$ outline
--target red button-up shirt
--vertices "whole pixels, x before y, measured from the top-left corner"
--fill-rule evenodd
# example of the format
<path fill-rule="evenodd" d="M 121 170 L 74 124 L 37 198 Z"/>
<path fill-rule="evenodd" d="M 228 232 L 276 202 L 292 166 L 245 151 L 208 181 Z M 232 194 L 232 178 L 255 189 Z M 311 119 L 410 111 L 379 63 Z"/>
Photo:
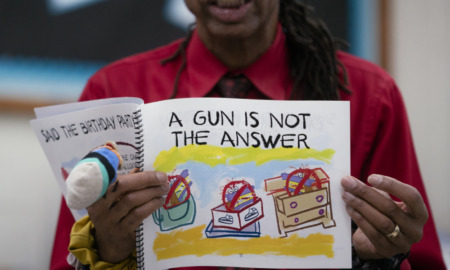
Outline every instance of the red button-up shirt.
<path fill-rule="evenodd" d="M 423 197 L 431 213 L 417 161 L 405 108 L 400 92 L 391 77 L 380 68 L 368 62 L 343 52 L 338 52 L 338 57 L 347 70 L 351 94 L 340 92 L 341 100 L 350 100 L 351 112 L 351 174 L 364 182 L 371 173 L 391 176 L 417 188 Z M 172 95 L 176 75 L 181 65 L 181 57 L 163 65 L 160 61 L 174 54 L 181 41 L 117 61 L 98 71 L 88 82 L 79 100 L 87 100 L 114 97 L 129 96 L 140 97 L 147 103 L 167 99 Z M 249 95 L 250 98 L 265 96 L 270 99 L 283 100 L 288 99 L 292 86 L 292 81 L 289 76 L 287 53 L 284 34 L 279 26 L 277 35 L 270 49 L 249 67 L 238 71 L 246 75 L 256 87 Z M 187 47 L 185 68 L 179 77 L 177 98 L 206 96 L 222 76 L 229 71 L 205 46 L 195 31 Z M 424 228 L 423 239 L 412 247 L 408 260 L 402 264 L 402 269 L 409 269 L 408 261 L 414 269 L 445 269 L 440 247 L 432 215 Z M 70 230 L 74 220 L 63 200 L 58 222 L 51 264 L 51 269 L 71 269 L 66 261 Z"/>

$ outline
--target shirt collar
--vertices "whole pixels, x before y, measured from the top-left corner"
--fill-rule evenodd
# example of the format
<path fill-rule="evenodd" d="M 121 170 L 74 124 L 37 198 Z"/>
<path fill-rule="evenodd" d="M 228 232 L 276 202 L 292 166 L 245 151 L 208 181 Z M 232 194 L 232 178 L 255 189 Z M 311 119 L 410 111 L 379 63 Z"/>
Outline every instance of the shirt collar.
<path fill-rule="evenodd" d="M 280 100 L 287 99 L 289 93 L 292 87 L 292 81 L 289 75 L 287 52 L 285 44 L 285 35 L 282 30 L 281 24 L 278 24 L 277 33 L 274 41 L 271 46 L 260 58 L 247 68 L 238 71 L 236 72 L 245 74 L 250 79 L 257 89 L 271 99 Z M 187 50 L 187 62 L 186 69 L 190 84 L 190 96 L 195 97 L 201 97 L 207 95 L 216 84 L 221 77 L 230 70 L 212 54 L 206 47 L 200 39 L 195 29 Z"/>

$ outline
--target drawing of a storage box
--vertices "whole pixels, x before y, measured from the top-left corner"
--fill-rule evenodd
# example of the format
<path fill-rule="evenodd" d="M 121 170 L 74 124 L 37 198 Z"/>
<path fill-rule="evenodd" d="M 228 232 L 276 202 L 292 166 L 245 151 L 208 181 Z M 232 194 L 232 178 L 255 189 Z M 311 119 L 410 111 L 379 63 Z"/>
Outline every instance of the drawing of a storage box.
<path fill-rule="evenodd" d="M 261 198 L 256 198 L 254 202 L 239 210 L 231 211 L 226 208 L 224 204 L 222 204 L 212 209 L 213 226 L 217 228 L 227 228 L 235 230 L 241 230 L 246 227 L 256 222 L 261 219 L 264 215 L 262 202 Z"/>
<path fill-rule="evenodd" d="M 289 183 L 289 179 L 283 179 L 279 177 L 272 178 L 265 181 L 266 189 L 273 197 L 276 209 L 279 228 L 280 233 L 293 231 L 304 228 L 322 224 L 325 229 L 335 225 L 332 215 L 330 194 L 329 181 L 328 175 L 320 168 L 309 171 L 310 175 L 305 177 L 302 173 L 303 180 L 298 183 Z"/>
<path fill-rule="evenodd" d="M 289 196 L 287 193 L 281 194 L 274 197 L 276 202 L 278 211 L 282 214 L 279 217 L 281 223 L 285 229 L 291 227 L 296 226 L 318 219 L 330 217 L 331 213 L 328 189 L 328 183 L 325 183 L 326 187 L 301 194 Z"/>

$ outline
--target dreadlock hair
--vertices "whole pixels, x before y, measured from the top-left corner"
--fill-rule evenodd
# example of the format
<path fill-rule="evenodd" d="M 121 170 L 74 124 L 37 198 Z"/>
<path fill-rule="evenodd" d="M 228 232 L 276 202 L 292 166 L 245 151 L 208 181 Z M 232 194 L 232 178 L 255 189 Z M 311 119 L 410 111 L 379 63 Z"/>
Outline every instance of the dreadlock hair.
<path fill-rule="evenodd" d="M 285 32 L 289 59 L 290 75 L 294 82 L 290 99 L 319 100 L 339 100 L 339 89 L 349 93 L 351 92 L 347 87 L 347 74 L 343 64 L 336 58 L 336 52 L 339 42 L 333 39 L 330 33 L 323 22 L 316 18 L 311 17 L 309 13 L 313 8 L 299 0 L 280 0 L 279 20 Z M 185 50 L 189 41 L 192 36 L 194 25 L 191 25 L 188 35 L 173 55 L 168 58 L 161 61 L 163 65 L 182 56 L 182 63 L 178 71 L 175 79 L 173 91 L 170 98 L 175 98 L 178 91 L 178 84 L 180 76 L 186 65 L 186 61 Z"/>
<path fill-rule="evenodd" d="M 175 79 L 174 86 L 171 96 L 168 98 L 172 99 L 175 98 L 178 91 L 178 84 L 180 76 L 186 65 L 186 55 L 185 50 L 192 36 L 194 25 L 193 23 L 189 28 L 188 36 L 181 42 L 178 48 L 173 55 L 167 58 L 162 60 L 161 63 L 163 65 L 174 60 L 181 55 L 182 59 L 182 62 L 180 67 L 178 71 L 177 72 Z"/>
<path fill-rule="evenodd" d="M 343 65 L 336 57 L 336 52 L 339 41 L 334 40 L 323 22 L 319 19 L 311 17 L 308 12 L 313 11 L 311 7 L 299 0 L 280 0 L 279 20 L 282 25 L 286 35 L 286 40 L 289 56 L 290 74 L 294 81 L 294 83 L 291 95 L 291 99 L 323 100 L 339 100 L 339 89 L 350 92 L 346 85 L 348 84 L 346 71 Z M 343 81 L 339 78 L 343 75 Z"/>

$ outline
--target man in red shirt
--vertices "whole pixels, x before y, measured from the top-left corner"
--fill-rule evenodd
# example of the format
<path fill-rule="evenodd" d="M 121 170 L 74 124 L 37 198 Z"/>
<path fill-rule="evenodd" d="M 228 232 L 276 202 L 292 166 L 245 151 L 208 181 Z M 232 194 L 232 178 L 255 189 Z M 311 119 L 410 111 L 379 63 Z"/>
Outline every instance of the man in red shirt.
<path fill-rule="evenodd" d="M 399 90 L 387 73 L 372 64 L 337 50 L 324 26 L 307 16 L 307 7 L 295 1 L 265 0 L 184 0 L 197 19 L 196 28 L 186 40 L 181 40 L 160 48 L 123 59 L 100 70 L 89 81 L 79 100 L 126 96 L 135 96 L 151 102 L 172 98 L 214 96 L 221 96 L 215 86 L 225 74 L 244 74 L 254 85 L 245 98 L 286 100 L 290 99 L 349 100 L 351 105 L 351 176 L 341 180 L 345 191 L 342 196 L 347 206 L 347 211 L 355 225 L 352 241 L 354 249 L 354 268 L 377 269 L 445 269 L 435 228 L 416 158 L 406 112 Z M 92 245 L 84 248 L 96 255 L 96 259 L 113 265 L 128 260 L 132 260 L 135 247 L 134 231 L 143 220 L 163 204 L 161 198 L 167 191 L 163 183 L 167 176 L 154 172 L 143 172 L 121 176 L 119 188 L 114 192 L 109 188 L 106 200 L 101 200 L 87 210 L 94 230 L 88 232 Z M 74 221 L 63 201 L 59 220 L 52 259 L 52 269 L 71 269 L 66 262 L 69 236 Z M 398 198 L 402 202 L 396 203 L 388 196 L 382 196 L 381 190 Z M 91 270 L 96 262 L 90 261 Z"/>

